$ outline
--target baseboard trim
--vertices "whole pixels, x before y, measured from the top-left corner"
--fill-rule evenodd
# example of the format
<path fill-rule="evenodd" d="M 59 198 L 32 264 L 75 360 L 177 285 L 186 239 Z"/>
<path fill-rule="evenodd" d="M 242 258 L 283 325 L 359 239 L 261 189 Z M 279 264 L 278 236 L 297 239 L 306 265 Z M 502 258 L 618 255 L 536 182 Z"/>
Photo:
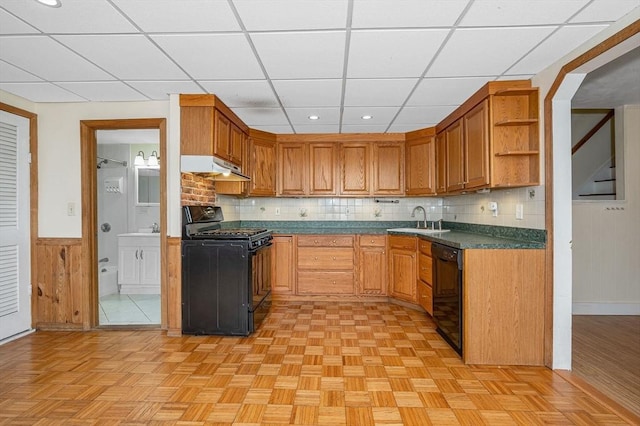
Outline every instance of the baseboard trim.
<path fill-rule="evenodd" d="M 627 303 L 605 302 L 574 302 L 572 305 L 572 314 L 577 315 L 640 315 L 640 303 Z"/>

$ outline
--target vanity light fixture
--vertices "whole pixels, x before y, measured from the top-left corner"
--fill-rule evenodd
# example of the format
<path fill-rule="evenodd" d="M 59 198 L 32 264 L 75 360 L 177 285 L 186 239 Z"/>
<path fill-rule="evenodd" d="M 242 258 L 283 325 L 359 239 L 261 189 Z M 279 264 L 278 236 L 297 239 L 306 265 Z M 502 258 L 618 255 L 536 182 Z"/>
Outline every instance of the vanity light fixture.
<path fill-rule="evenodd" d="M 141 151 L 139 151 L 134 160 L 134 165 L 137 166 L 141 166 L 145 165 L 144 153 Z"/>
<path fill-rule="evenodd" d="M 365 120 L 369 120 L 373 118 L 373 116 L 371 115 L 365 115 L 361 116 L 361 119 Z"/>
<path fill-rule="evenodd" d="M 318 120 L 319 118 L 319 116 L 317 115 L 309 115 L 308 118 L 310 120 Z"/>
<path fill-rule="evenodd" d="M 149 157 L 147 164 L 150 166 L 158 166 L 159 162 L 159 158 L 157 152 L 158 151 L 153 150 Z"/>
<path fill-rule="evenodd" d="M 35 0 L 39 3 L 47 6 L 56 8 L 61 7 L 62 3 L 61 4 L 61 0 Z"/>

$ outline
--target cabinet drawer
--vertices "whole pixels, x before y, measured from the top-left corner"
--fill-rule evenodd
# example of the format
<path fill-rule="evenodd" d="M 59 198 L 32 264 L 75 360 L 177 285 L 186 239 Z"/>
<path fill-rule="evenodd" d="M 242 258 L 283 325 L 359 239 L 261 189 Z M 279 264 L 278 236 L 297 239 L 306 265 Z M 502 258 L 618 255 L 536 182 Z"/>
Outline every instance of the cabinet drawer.
<path fill-rule="evenodd" d="M 430 315 L 433 315 L 433 304 L 432 291 L 432 287 L 421 281 L 418 281 L 417 287 L 418 301 L 419 305 L 423 307 Z"/>
<path fill-rule="evenodd" d="M 389 245 L 391 248 L 395 248 L 408 250 L 415 251 L 416 249 L 416 237 L 393 235 L 389 235 Z"/>
<path fill-rule="evenodd" d="M 431 256 L 432 252 L 431 251 L 431 242 L 425 240 L 419 239 L 419 251 L 428 256 Z"/>
<path fill-rule="evenodd" d="M 432 278 L 432 257 L 424 255 L 423 253 L 419 253 L 419 278 L 423 281 L 431 285 L 433 281 Z"/>
<path fill-rule="evenodd" d="M 300 247 L 298 250 L 298 258 L 297 265 L 299 269 L 326 270 L 353 270 L 354 266 L 354 256 L 353 249 L 349 248 L 307 247 Z"/>
<path fill-rule="evenodd" d="M 354 274 L 351 272 L 314 272 L 302 271 L 298 273 L 298 294 L 354 294 Z"/>
<path fill-rule="evenodd" d="M 354 237 L 350 235 L 300 235 L 298 238 L 298 247 L 353 247 Z"/>
<path fill-rule="evenodd" d="M 359 243 L 361 247 L 385 247 L 386 241 L 386 235 L 361 235 L 359 238 Z"/>

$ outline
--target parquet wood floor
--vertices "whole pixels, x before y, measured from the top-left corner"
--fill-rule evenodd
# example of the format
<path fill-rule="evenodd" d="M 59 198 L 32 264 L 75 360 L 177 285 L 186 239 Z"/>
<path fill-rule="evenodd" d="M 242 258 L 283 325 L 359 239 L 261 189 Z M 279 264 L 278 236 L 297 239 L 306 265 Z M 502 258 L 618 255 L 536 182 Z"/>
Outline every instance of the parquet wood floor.
<path fill-rule="evenodd" d="M 618 425 L 626 423 L 600 403 L 546 368 L 466 366 L 437 334 L 428 316 L 404 307 L 386 303 L 279 302 L 258 331 L 248 338 L 203 336 L 168 337 L 161 331 L 36 332 L 0 347 L 0 424 L 72 425 L 76 424 L 277 425 L 490 425 L 595 424 Z"/>

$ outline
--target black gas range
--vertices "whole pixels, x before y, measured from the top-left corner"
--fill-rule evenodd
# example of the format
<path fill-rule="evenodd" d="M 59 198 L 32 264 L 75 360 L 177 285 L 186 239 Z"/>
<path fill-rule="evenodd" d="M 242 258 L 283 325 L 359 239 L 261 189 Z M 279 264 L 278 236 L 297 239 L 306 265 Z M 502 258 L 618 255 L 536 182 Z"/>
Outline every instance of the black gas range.
<path fill-rule="evenodd" d="M 268 313 L 271 305 L 271 248 L 272 233 L 265 229 L 243 228 L 224 228 L 222 209 L 216 206 L 183 206 L 182 268 L 182 330 L 184 334 L 193 334 L 248 335 L 256 329 Z"/>

